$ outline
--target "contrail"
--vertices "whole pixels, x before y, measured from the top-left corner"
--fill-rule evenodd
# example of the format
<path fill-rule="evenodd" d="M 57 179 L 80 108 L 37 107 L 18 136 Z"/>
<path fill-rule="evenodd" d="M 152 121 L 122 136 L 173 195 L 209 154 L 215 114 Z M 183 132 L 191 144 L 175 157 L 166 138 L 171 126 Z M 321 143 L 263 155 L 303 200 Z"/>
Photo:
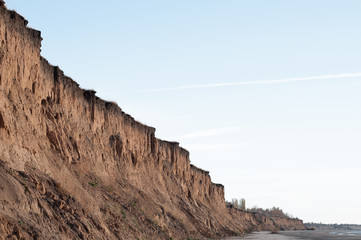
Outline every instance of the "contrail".
<path fill-rule="evenodd" d="M 184 90 L 188 89 L 207 88 L 212 88 L 223 87 L 232 86 L 249 85 L 253 85 L 272 84 L 288 82 L 307 81 L 312 80 L 331 79 L 348 78 L 361 77 L 361 73 L 347 73 L 349 74 L 345 74 L 325 75 L 308 77 L 292 78 L 283 79 L 275 80 L 251 81 L 237 82 L 219 83 L 209 84 L 189 85 L 183 86 L 164 88 L 151 89 L 139 90 L 142 92 L 158 92 L 163 91 Z"/>
<path fill-rule="evenodd" d="M 194 132 L 179 136 L 180 137 L 176 137 L 177 140 L 180 140 L 189 139 L 203 137 L 216 136 L 228 134 L 238 132 L 242 129 L 239 127 L 228 127 L 230 128 L 225 128 L 209 129 L 207 130 Z"/>

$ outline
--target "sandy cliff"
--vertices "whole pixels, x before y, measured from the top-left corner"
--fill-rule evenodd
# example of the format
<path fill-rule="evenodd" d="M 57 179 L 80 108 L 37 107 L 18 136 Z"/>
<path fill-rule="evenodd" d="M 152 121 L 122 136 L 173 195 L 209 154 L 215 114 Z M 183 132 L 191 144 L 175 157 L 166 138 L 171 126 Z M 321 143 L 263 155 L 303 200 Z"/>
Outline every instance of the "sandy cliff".
<path fill-rule="evenodd" d="M 180 239 L 229 235 L 252 230 L 266 230 L 283 225 L 286 229 L 303 228 L 302 221 L 291 219 L 272 219 L 253 213 L 248 213 L 226 208 L 224 198 L 224 186 L 212 183 L 209 173 L 190 164 L 189 153 L 176 143 L 155 139 L 155 129 L 141 124 L 125 113 L 115 104 L 99 99 L 93 91 L 80 89 L 78 84 L 64 74 L 58 67 L 50 65 L 40 54 L 42 37 L 39 31 L 27 27 L 27 21 L 17 13 L 7 10 L 4 3 L 0 0 L 0 237 L 14 239 Z"/>

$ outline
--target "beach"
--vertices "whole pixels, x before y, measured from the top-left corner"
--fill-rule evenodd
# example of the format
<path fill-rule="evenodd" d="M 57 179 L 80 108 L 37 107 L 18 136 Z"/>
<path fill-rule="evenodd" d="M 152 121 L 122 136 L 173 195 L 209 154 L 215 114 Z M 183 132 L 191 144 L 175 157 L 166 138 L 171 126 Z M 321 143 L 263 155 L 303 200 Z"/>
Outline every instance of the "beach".
<path fill-rule="evenodd" d="M 301 239 L 299 238 L 291 237 L 278 234 L 272 234 L 269 232 L 256 232 L 254 233 L 248 234 L 244 236 L 238 237 L 234 237 L 222 239 L 220 240 L 244 240 L 248 239 L 257 240 L 286 240 Z"/>
<path fill-rule="evenodd" d="M 361 236 L 357 235 L 357 231 L 353 236 L 353 232 L 347 231 L 342 232 L 322 231 L 285 231 L 278 234 L 272 234 L 269 232 L 257 232 L 249 234 L 243 237 L 237 237 L 222 239 L 225 240 L 243 240 L 247 239 L 258 240 L 315 240 L 361 240 Z"/>
<path fill-rule="evenodd" d="M 319 240 L 361 240 L 361 235 L 359 231 L 346 231 L 348 230 L 342 231 L 335 231 L 329 230 L 327 231 L 317 230 L 315 231 L 290 231 L 280 232 L 280 235 L 283 236 L 289 237 L 293 237 L 296 239 L 300 239 Z M 291 239 L 293 238 L 288 238 Z"/>

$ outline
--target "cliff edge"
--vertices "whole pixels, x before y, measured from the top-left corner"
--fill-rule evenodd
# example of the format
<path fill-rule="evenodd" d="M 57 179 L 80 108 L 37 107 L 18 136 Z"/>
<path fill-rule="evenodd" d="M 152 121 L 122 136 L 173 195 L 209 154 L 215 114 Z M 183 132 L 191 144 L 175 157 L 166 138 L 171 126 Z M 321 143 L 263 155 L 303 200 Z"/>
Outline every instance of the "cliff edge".
<path fill-rule="evenodd" d="M 212 183 L 209 173 L 190 164 L 189 153 L 177 143 L 165 141 L 155 138 L 155 129 L 141 124 L 125 113 L 116 104 L 97 98 L 95 91 L 81 89 L 78 84 L 68 77 L 57 67 L 50 64 L 40 54 L 42 37 L 39 31 L 27 27 L 27 21 L 17 13 L 6 8 L 4 2 L 0 0 L 0 237 L 12 239 L 178 239 L 229 236 L 253 230 L 272 230 L 276 228 L 293 229 L 305 229 L 301 220 L 285 218 L 273 219 L 257 213 L 244 212 L 225 207 L 224 186 Z"/>

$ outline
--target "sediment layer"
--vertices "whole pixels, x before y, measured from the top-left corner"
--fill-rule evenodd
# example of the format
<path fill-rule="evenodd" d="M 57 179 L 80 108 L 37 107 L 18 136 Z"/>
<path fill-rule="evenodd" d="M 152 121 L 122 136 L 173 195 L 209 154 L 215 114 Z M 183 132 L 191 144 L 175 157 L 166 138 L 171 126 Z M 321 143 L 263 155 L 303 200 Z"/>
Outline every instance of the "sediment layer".
<path fill-rule="evenodd" d="M 186 239 L 190 237 L 213 237 L 238 234 L 245 231 L 258 230 L 270 230 L 281 227 L 288 229 L 304 229 L 302 221 L 288 218 L 272 219 L 256 213 L 243 212 L 225 207 L 224 186 L 212 183 L 209 173 L 190 164 L 189 153 L 177 143 L 160 140 L 155 137 L 155 128 L 139 123 L 114 103 L 97 98 L 95 91 L 81 89 L 77 83 L 65 75 L 58 66 L 52 66 L 40 53 L 42 37 L 39 31 L 27 27 L 27 21 L 16 12 L 7 10 L 2 0 L 0 2 L 0 236 L 10 236 L 14 239 L 144 239 Z"/>

